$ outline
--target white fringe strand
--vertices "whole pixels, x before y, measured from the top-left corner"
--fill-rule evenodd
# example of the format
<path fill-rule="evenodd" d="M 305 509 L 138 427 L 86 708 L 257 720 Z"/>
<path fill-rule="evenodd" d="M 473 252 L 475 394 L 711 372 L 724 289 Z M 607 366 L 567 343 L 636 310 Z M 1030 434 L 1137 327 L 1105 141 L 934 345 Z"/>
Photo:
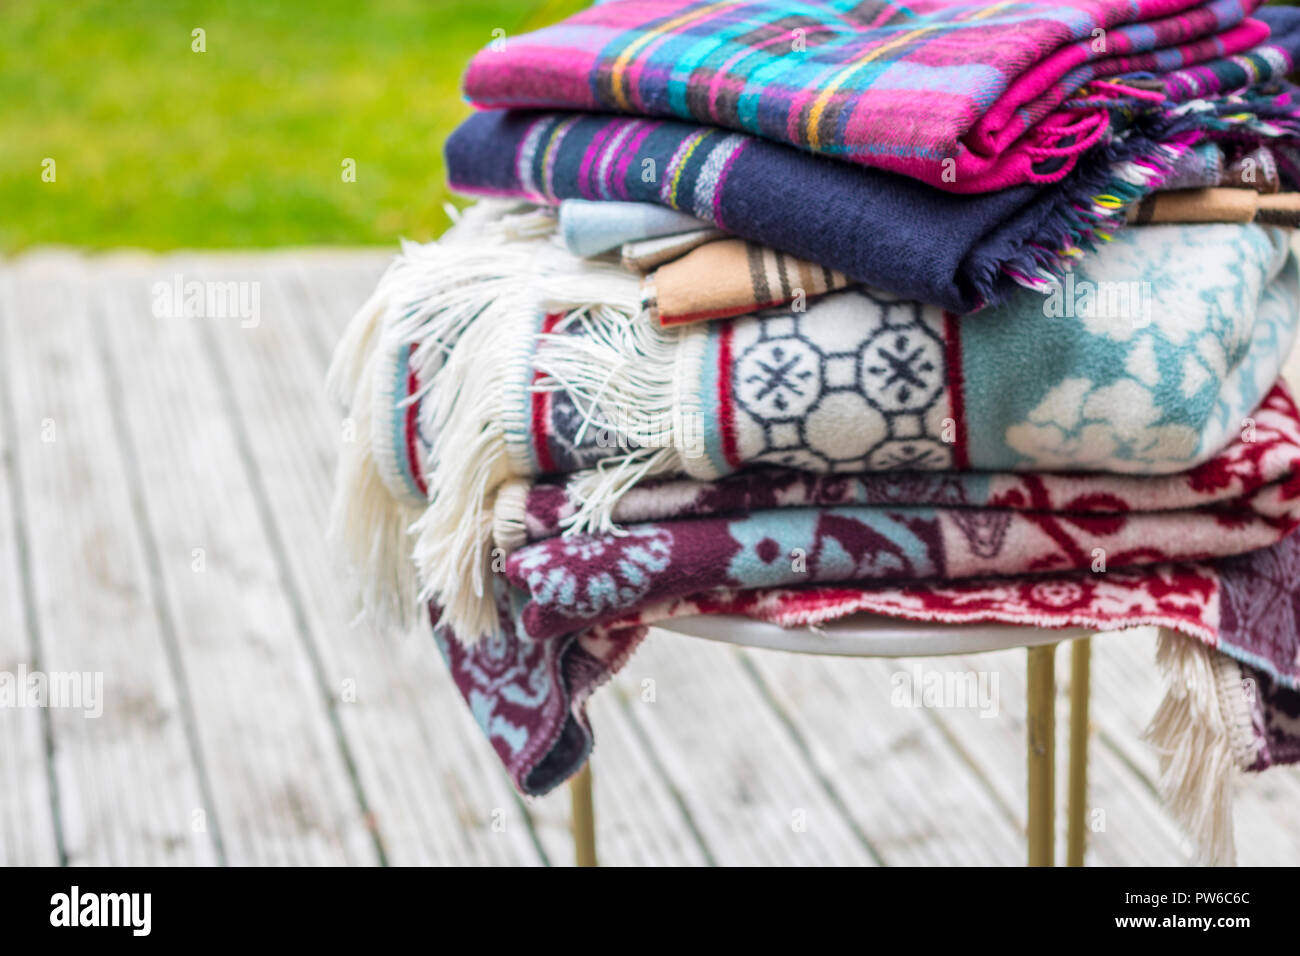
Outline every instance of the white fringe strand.
<path fill-rule="evenodd" d="M 1254 762 L 1254 742 L 1249 704 L 1242 681 L 1242 670 L 1233 660 L 1193 638 L 1161 628 L 1156 659 L 1166 676 L 1168 690 L 1145 735 L 1159 754 L 1161 769 L 1160 789 L 1172 812 L 1189 832 L 1203 861 L 1216 866 L 1234 866 L 1236 857 L 1232 814 L 1235 771 Z"/>
<path fill-rule="evenodd" d="M 505 551 L 492 548 L 497 492 L 508 480 L 530 476 L 528 394 L 532 386 L 534 350 L 539 349 L 536 331 L 541 315 L 566 312 L 558 327 L 595 315 L 610 323 L 628 325 L 640 310 L 638 278 L 611 264 L 577 261 L 565 253 L 557 259 L 544 248 L 535 249 L 528 272 L 516 277 L 512 292 L 499 296 L 491 321 L 478 321 L 465 331 L 447 357 L 434 384 L 425 391 L 422 412 L 428 415 L 437 438 L 431 457 L 428 506 L 413 528 L 416 538 L 413 554 L 421 584 L 420 598 L 435 600 L 444 611 L 443 619 L 466 644 L 494 631 L 497 619 L 490 577 L 504 570 Z"/>
<path fill-rule="evenodd" d="M 628 450 L 605 458 L 569 485 L 569 494 L 577 509 L 561 523 L 567 532 L 619 533 L 611 514 L 622 495 L 649 476 L 682 471 L 683 462 L 681 410 L 677 403 L 676 360 L 681 330 L 661 327 L 638 309 L 632 321 L 619 310 L 595 308 L 574 313 L 551 334 L 540 337 L 535 367 L 543 376 L 536 389 L 566 392 L 578 408 L 583 422 L 575 441 L 581 441 L 587 429 L 595 429 L 602 441 Z"/>
<path fill-rule="evenodd" d="M 375 397 L 390 398 L 396 358 L 414 344 L 412 362 L 426 391 L 434 388 L 449 350 L 479 318 L 491 322 L 517 289 L 520 277 L 532 271 L 536 245 L 555 230 L 554 216 L 547 210 L 516 211 L 518 204 L 482 203 L 465 212 L 441 241 L 427 244 L 407 243 L 349 324 L 334 353 L 325 384 L 328 394 L 346 410 L 328 537 L 338 545 L 354 575 L 364 618 L 377 627 L 406 627 L 424 613 L 418 598 L 421 588 L 412 559 L 411 528 L 428 502 L 414 498 L 397 471 L 390 444 L 375 434 Z"/>
<path fill-rule="evenodd" d="M 533 328 L 532 316 L 521 308 L 506 322 L 480 323 L 468 329 L 449 355 L 436 384 L 423 399 L 436 428 L 429 480 L 430 501 L 411 531 L 415 534 L 413 557 L 421 586 L 419 600 L 436 600 L 450 629 L 467 644 L 496 629 L 496 613 L 490 582 L 493 568 L 492 537 L 495 491 L 514 475 L 507 449 L 505 414 L 520 390 L 509 386 L 526 378 L 528 349 L 520 347 Z"/>
<path fill-rule="evenodd" d="M 681 429 L 675 356 L 680 330 L 662 329 L 642 311 L 639 277 L 613 263 L 573 259 L 556 239 L 554 217 L 544 209 L 518 212 L 486 204 L 469 210 L 441 242 L 406 246 L 344 335 L 329 374 L 329 392 L 351 408 L 359 433 L 342 454 L 331 527 L 359 574 L 365 610 L 383 621 L 405 621 L 429 599 L 443 608 L 443 621 L 467 644 L 496 629 L 492 574 L 503 572 L 506 549 L 494 548 L 494 530 L 511 543 L 522 538 L 522 500 L 516 479 L 532 477 L 529 390 L 567 390 L 585 417 L 580 431 L 599 427 L 619 451 L 572 485 L 578 512 L 565 522 L 568 534 L 582 530 L 618 531 L 610 515 L 622 494 L 650 475 L 681 471 Z M 428 490 L 427 501 L 412 497 L 394 443 L 376 435 L 381 405 L 393 405 L 397 363 L 406 352 L 420 387 L 402 402 L 420 401 L 421 428 L 433 445 L 422 471 Z M 563 314 L 551 334 L 537 334 L 543 315 Z M 503 485 L 512 499 L 497 507 Z"/>
<path fill-rule="evenodd" d="M 526 507 L 528 494 L 531 486 L 526 480 L 515 479 L 502 486 L 497 493 L 494 505 L 493 544 L 507 555 L 527 543 Z"/>
<path fill-rule="evenodd" d="M 356 399 L 349 410 L 349 423 L 345 421 L 336 476 L 336 489 L 329 518 L 328 537 L 339 545 L 354 573 L 363 618 L 377 628 L 407 630 L 415 621 L 416 572 L 408 556 L 407 529 L 420 510 L 395 500 L 378 470 L 372 446 L 373 434 L 372 389 L 354 385 Z M 383 357 L 376 352 L 356 378 L 364 381 Z"/>

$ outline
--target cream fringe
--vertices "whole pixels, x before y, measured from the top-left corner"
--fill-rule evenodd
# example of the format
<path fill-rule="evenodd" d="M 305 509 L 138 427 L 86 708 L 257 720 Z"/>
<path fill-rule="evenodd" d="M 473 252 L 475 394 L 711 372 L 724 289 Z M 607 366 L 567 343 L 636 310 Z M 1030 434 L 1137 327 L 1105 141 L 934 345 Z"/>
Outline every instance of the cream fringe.
<path fill-rule="evenodd" d="M 448 350 L 478 318 L 489 314 L 493 299 L 515 288 L 521 271 L 531 268 L 532 257 L 522 240 L 549 235 L 554 229 L 554 217 L 544 210 L 510 214 L 518 204 L 484 203 L 465 211 L 442 241 L 427 244 L 403 243 L 402 251 L 350 323 L 337 346 L 326 379 L 327 393 L 347 411 L 327 536 L 338 544 L 355 578 L 363 617 L 376 627 L 406 629 L 424 613 L 416 598 L 420 590 L 411 556 L 409 530 L 425 508 L 392 473 L 391 450 L 384 444 L 375 445 L 374 400 L 396 373 L 394 364 L 402 348 L 417 345 L 411 364 L 421 369 L 425 388 L 433 387 Z"/>
<path fill-rule="evenodd" d="M 514 479 L 502 486 L 497 492 L 493 512 L 494 519 L 492 539 L 495 545 L 507 555 L 527 543 L 526 510 L 527 496 L 531 486 L 527 480 Z"/>
<path fill-rule="evenodd" d="M 339 544 L 356 578 L 363 617 L 378 628 L 406 630 L 415 623 L 417 607 L 412 599 L 416 592 L 415 570 L 408 556 L 407 529 L 420 510 L 394 499 L 377 466 L 373 447 L 372 389 L 362 386 L 355 389 L 356 400 L 351 404 L 352 441 L 342 440 L 329 522 L 328 537 Z M 383 364 L 383 354 L 376 352 L 358 375 L 359 380 L 369 377 L 376 366 Z"/>
<path fill-rule="evenodd" d="M 516 347 L 526 341 L 535 319 L 517 293 L 513 313 L 475 324 L 462 335 L 423 402 L 435 425 L 436 438 L 431 456 L 430 502 L 411 529 L 416 538 L 412 555 L 421 585 L 418 601 L 436 600 L 443 610 L 445 620 L 457 637 L 468 644 L 496 630 L 497 617 L 490 582 L 492 573 L 505 569 L 490 548 L 494 515 L 491 507 L 496 490 L 515 474 L 507 448 L 507 415 L 520 392 L 510 384 L 526 380 L 528 350 Z"/>
<path fill-rule="evenodd" d="M 497 620 L 490 576 L 503 571 L 506 551 L 492 548 L 498 490 L 510 479 L 531 475 L 528 392 L 533 388 L 534 353 L 545 349 L 534 337 L 538 315 L 559 311 L 567 314 L 558 327 L 589 320 L 628 326 L 640 310 L 638 278 L 613 265 L 574 260 L 565 252 L 558 259 L 536 249 L 530 271 L 517 277 L 516 293 L 508 297 L 508 308 L 492 321 L 475 323 L 459 340 L 425 398 L 423 411 L 430 415 L 437 438 L 432 456 L 429 506 L 413 528 L 416 538 L 413 555 L 422 587 L 419 598 L 436 600 L 452 630 L 468 644 L 496 629 Z"/>
<path fill-rule="evenodd" d="M 527 258 L 526 252 L 504 245 L 511 241 L 547 235 L 555 229 L 554 217 L 546 210 L 536 210 L 510 215 L 517 203 L 483 202 L 459 214 L 449 209 L 455 223 L 439 241 L 423 244 L 403 240 L 402 251 L 380 280 L 379 285 L 350 322 L 336 348 L 326 379 L 327 392 L 345 408 L 354 401 L 370 356 L 376 349 L 380 333 L 403 333 L 407 341 L 418 342 L 424 338 L 454 341 L 454 331 L 473 319 L 475 307 L 482 304 L 484 287 L 511 281 Z M 472 237 L 484 240 L 481 244 L 464 241 Z M 442 350 L 431 342 L 431 354 Z M 416 334 L 427 327 L 429 335 Z"/>
<path fill-rule="evenodd" d="M 1204 862 L 1219 866 L 1236 864 L 1231 801 L 1236 769 L 1253 763 L 1255 747 L 1249 704 L 1243 686 L 1241 669 L 1233 660 L 1195 639 L 1161 628 L 1156 659 L 1167 677 L 1167 692 L 1145 735 L 1160 755 L 1161 773 L 1160 788 L 1171 810 L 1190 833 Z"/>
<path fill-rule="evenodd" d="M 543 209 L 513 216 L 500 204 L 479 204 L 439 243 L 407 245 L 344 335 L 327 377 L 329 392 L 352 410 L 357 440 L 342 449 L 330 534 L 340 541 L 361 580 L 363 609 L 381 624 L 406 624 L 427 599 L 437 601 L 453 631 L 468 643 L 497 628 L 491 575 L 503 570 L 504 551 L 492 550 L 497 490 L 510 479 L 531 474 L 528 412 L 534 353 L 550 347 L 534 340 L 539 315 L 562 311 L 560 330 L 579 323 L 629 348 L 644 341 L 639 278 L 614 264 L 575 260 L 554 237 L 554 218 Z M 421 423 L 435 438 L 425 470 L 429 501 L 417 503 L 385 457 L 386 448 L 372 443 L 372 414 L 381 383 L 391 380 L 397 356 L 414 344 L 411 364 L 420 379 Z M 633 448 L 627 464 L 613 463 L 599 472 L 612 489 L 599 491 L 602 498 L 615 497 L 632 479 L 665 466 L 642 462 L 647 452 Z M 565 368 L 562 348 L 556 368 Z M 671 358 L 660 346 L 661 361 Z"/>
<path fill-rule="evenodd" d="M 683 470 L 683 433 L 675 372 L 680 329 L 664 329 L 640 311 L 632 320 L 606 309 L 594 309 L 572 314 L 553 334 L 541 336 L 535 366 L 546 377 L 536 386 L 540 390 L 564 391 L 574 400 L 584 420 L 575 440 L 580 442 L 589 430 L 597 431 L 597 440 L 628 449 L 623 454 L 603 458 L 594 469 L 575 478 L 568 491 L 578 510 L 561 523 L 567 532 L 620 533 L 611 515 L 621 496 L 647 477 Z M 581 335 L 563 334 L 576 329 Z"/>

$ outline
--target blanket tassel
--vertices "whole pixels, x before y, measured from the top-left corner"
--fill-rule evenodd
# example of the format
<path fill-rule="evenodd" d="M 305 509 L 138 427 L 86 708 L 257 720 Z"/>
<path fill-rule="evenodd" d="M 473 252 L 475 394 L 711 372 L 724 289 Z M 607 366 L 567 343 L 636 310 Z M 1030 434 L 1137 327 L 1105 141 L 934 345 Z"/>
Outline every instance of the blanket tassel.
<path fill-rule="evenodd" d="M 1173 814 L 1189 832 L 1203 861 L 1216 866 L 1235 865 L 1232 807 L 1233 788 L 1237 767 L 1249 765 L 1253 758 L 1253 739 L 1249 706 L 1243 690 L 1241 669 L 1233 660 L 1195 639 L 1162 628 L 1156 658 L 1167 679 L 1167 693 L 1145 734 L 1159 755 L 1161 769 L 1160 788 Z"/>
<path fill-rule="evenodd" d="M 559 327 L 592 315 L 614 325 L 629 326 L 641 309 L 639 280 L 616 266 L 575 261 L 536 243 L 521 243 L 530 265 L 516 273 L 511 288 L 495 297 L 491 319 L 480 318 L 463 330 L 431 386 L 424 390 L 422 410 L 436 438 L 430 456 L 429 503 L 412 528 L 421 600 L 434 600 L 443 608 L 443 619 L 460 639 L 468 644 L 497 629 L 497 613 L 491 579 L 504 571 L 505 550 L 493 547 L 497 492 L 512 479 L 533 473 L 527 447 L 531 430 L 532 363 L 539 315 L 560 313 Z"/>
<path fill-rule="evenodd" d="M 543 238 L 554 231 L 554 216 L 547 210 L 511 212 L 518 204 L 481 203 L 462 214 L 443 240 L 426 244 L 404 243 L 402 251 L 348 325 L 334 353 L 326 378 L 326 393 L 346 411 L 341 426 L 340 452 L 327 536 L 339 546 L 352 573 L 365 620 L 373 627 L 408 629 L 423 613 L 418 579 L 412 553 L 411 529 L 428 503 L 407 486 L 392 448 L 375 432 L 375 414 L 390 415 L 393 408 L 377 409 L 376 405 L 395 401 L 392 391 L 397 355 L 407 351 L 425 392 L 435 387 L 451 348 L 477 320 L 495 318 L 493 306 L 507 304 L 522 275 L 533 268 L 534 253 L 523 240 Z"/>
<path fill-rule="evenodd" d="M 409 558 L 408 526 L 417 518 L 419 510 L 395 499 L 379 472 L 372 446 L 372 390 L 363 384 L 382 356 L 375 352 L 358 378 L 355 396 L 345 420 L 327 534 L 327 538 L 339 544 L 355 579 L 364 620 L 374 628 L 407 630 L 415 623 L 416 591 L 415 569 Z"/>
<path fill-rule="evenodd" d="M 619 533 L 612 514 L 622 495 L 648 477 L 682 471 L 691 433 L 684 425 L 677 374 L 677 346 L 681 329 L 664 329 L 638 308 L 631 318 L 611 309 L 593 309 L 575 313 L 554 333 L 541 337 L 535 366 L 543 376 L 536 389 L 565 392 L 576 403 L 583 421 L 574 441 L 581 443 L 589 431 L 594 431 L 600 444 L 627 450 L 601 459 L 595 467 L 577 477 L 568 489 L 577 510 L 562 523 L 568 533 Z M 568 334 L 576 327 L 582 334 Z"/>

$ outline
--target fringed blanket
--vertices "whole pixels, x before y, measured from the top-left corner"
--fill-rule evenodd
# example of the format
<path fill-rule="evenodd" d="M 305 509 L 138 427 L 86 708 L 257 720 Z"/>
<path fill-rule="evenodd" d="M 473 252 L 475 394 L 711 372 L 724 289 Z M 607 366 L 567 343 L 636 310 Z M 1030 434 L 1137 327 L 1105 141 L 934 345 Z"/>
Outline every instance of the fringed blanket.
<path fill-rule="evenodd" d="M 776 0 L 615 0 L 581 12 L 559 24 L 485 50 L 473 59 L 465 78 L 465 92 L 478 106 L 573 109 L 674 117 L 741 131 L 908 176 L 952 192 L 984 192 L 1018 184 L 1052 182 L 1068 174 L 1078 156 L 1107 134 L 1109 106 L 1118 100 L 1157 105 L 1175 93 L 1236 80 L 1231 70 L 1216 64 L 1157 91 L 1101 81 L 1124 73 L 1168 73 L 1249 51 L 1270 36 L 1266 23 L 1247 17 L 1259 0 L 1125 0 L 1073 0 L 1067 3 L 972 4 L 938 0 L 909 3 L 808 0 L 795 8 Z M 1256 57 L 1263 78 L 1290 70 L 1290 52 Z"/>
<path fill-rule="evenodd" d="M 619 0 L 476 57 L 466 87 L 479 105 L 549 106 L 559 113 L 484 112 L 468 120 L 446 145 L 451 183 L 462 191 L 541 202 L 597 200 L 583 229 L 559 217 L 580 253 L 619 251 L 636 270 L 577 260 L 561 243 L 554 210 L 479 208 L 442 243 L 408 247 L 344 336 L 330 378 L 355 427 L 343 451 L 333 525 L 363 575 L 365 604 L 381 620 L 428 612 L 456 682 L 520 790 L 543 793 L 580 767 L 592 745 L 584 702 L 628 657 L 651 623 L 684 614 L 739 614 L 796 628 L 867 612 L 926 622 L 992 622 L 1101 630 L 1157 624 L 1171 689 L 1152 726 L 1172 803 L 1214 861 L 1231 858 L 1230 771 L 1300 760 L 1300 416 L 1276 378 L 1300 314 L 1300 274 L 1284 233 L 1256 222 L 1296 213 L 1276 192 L 1297 182 L 1300 97 L 1279 78 L 1300 50 L 1300 13 L 1251 14 L 1256 0 L 1095 0 L 977 6 L 810 1 L 795 9 L 765 0 Z M 1072 272 L 1064 266 L 1127 220 L 1187 216 L 1187 200 L 1137 204 L 1168 184 L 1251 187 L 1217 199 L 1241 225 L 1147 227 L 1126 232 Z M 692 295 L 714 272 L 714 302 Z M 683 120 L 584 115 L 577 108 Z M 717 320 L 675 326 L 664 315 Z"/>
<path fill-rule="evenodd" d="M 1082 253 L 1124 226 L 1126 207 L 1161 187 L 1181 167 L 1186 176 L 1186 156 L 1208 135 L 1230 144 L 1229 163 L 1265 144 L 1273 144 L 1289 183 L 1296 180 L 1287 145 L 1300 142 L 1300 99 L 1289 89 L 1192 101 L 1135 124 L 1093 150 L 1074 173 L 1052 186 L 1020 186 L 989 194 L 956 196 L 887 172 L 828 161 L 750 136 L 677 122 L 562 113 L 484 112 L 472 116 L 446 140 L 446 160 L 450 186 L 461 193 L 555 203 L 563 199 L 628 200 L 668 206 L 741 237 L 817 264 L 893 294 L 964 313 L 1004 301 L 1020 284 L 1044 290 Z"/>
<path fill-rule="evenodd" d="M 1300 12 L 1287 4 L 1257 7 L 1253 17 L 1269 27 L 1269 38 L 1246 53 L 1172 70 L 1153 78 L 1152 86 L 1163 92 L 1172 100 L 1180 102 L 1213 96 L 1226 91 L 1236 91 L 1267 78 L 1282 77 L 1294 71 L 1300 51 Z"/>
<path fill-rule="evenodd" d="M 606 624 L 540 641 L 521 636 L 514 615 L 502 604 L 499 628 L 491 638 L 467 648 L 434 610 L 435 636 L 457 685 L 518 789 L 527 794 L 544 794 L 582 767 L 592 747 L 592 731 L 585 712 L 588 697 L 626 662 L 651 625 L 669 618 L 702 614 L 738 614 L 788 627 L 811 627 L 862 612 L 931 623 L 996 623 L 1055 628 L 1081 627 L 1103 632 L 1154 624 L 1178 633 L 1162 636 L 1160 659 L 1168 674 L 1169 692 L 1152 725 L 1151 738 L 1161 755 L 1165 795 L 1212 863 L 1232 862 L 1232 770 L 1256 770 L 1300 760 L 1300 535 L 1294 534 L 1271 548 L 1212 563 L 1164 564 L 1135 570 L 861 588 L 827 587 L 714 592 L 662 602 Z"/>
<path fill-rule="evenodd" d="M 753 465 L 773 465 L 826 474 L 906 470 L 1084 470 L 1145 475 L 1180 473 L 1205 461 L 1237 435 L 1275 380 L 1293 339 L 1300 303 L 1296 264 L 1281 231 L 1236 225 L 1147 227 L 1122 236 L 1083 268 L 1053 301 L 1025 291 L 1010 306 L 964 322 L 935 309 L 857 289 L 825 296 L 803 311 L 783 310 L 665 330 L 640 311 L 638 278 L 616 267 L 578 262 L 546 237 L 498 241 L 462 230 L 439 244 L 413 248 L 394 267 L 340 349 L 333 381 L 363 436 L 345 454 L 339 521 L 376 599 L 410 598 L 415 589 L 405 564 L 375 556 L 410 553 L 403 529 L 417 520 L 416 557 L 425 594 L 439 601 L 458 630 L 474 633 L 491 628 L 493 503 L 498 490 L 512 478 L 584 472 L 570 488 L 580 507 L 566 521 L 572 530 L 610 531 L 618 499 L 647 476 L 676 474 L 708 482 Z M 550 230 L 554 220 L 534 215 L 489 222 L 493 230 Z"/>

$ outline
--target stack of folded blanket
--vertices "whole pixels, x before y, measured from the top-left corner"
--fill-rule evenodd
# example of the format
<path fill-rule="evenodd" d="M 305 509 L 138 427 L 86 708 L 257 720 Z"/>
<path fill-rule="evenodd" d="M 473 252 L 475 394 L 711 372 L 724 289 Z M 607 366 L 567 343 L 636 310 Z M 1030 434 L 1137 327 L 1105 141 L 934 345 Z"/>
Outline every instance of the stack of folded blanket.
<path fill-rule="evenodd" d="M 438 243 L 406 246 L 339 344 L 330 384 L 356 426 L 341 459 L 333 528 L 358 570 L 366 609 L 382 627 L 428 621 L 467 702 L 521 791 L 542 794 L 579 769 L 593 745 L 584 702 L 628 657 L 651 624 L 672 616 L 720 612 L 802 627 L 862 612 L 930 622 L 993 622 L 1106 630 L 1159 624 L 1169 691 L 1150 733 L 1164 760 L 1168 796 L 1211 860 L 1231 859 L 1231 772 L 1300 761 L 1300 453 L 1300 415 L 1279 375 L 1300 321 L 1300 273 L 1287 228 L 1300 223 L 1300 92 L 1285 80 L 1300 52 L 1300 12 L 1238 0 L 1076 0 L 1060 3 L 610 0 L 555 26 L 486 49 L 469 64 L 464 90 L 479 109 L 446 142 L 448 176 L 457 191 L 482 197 Z"/>

